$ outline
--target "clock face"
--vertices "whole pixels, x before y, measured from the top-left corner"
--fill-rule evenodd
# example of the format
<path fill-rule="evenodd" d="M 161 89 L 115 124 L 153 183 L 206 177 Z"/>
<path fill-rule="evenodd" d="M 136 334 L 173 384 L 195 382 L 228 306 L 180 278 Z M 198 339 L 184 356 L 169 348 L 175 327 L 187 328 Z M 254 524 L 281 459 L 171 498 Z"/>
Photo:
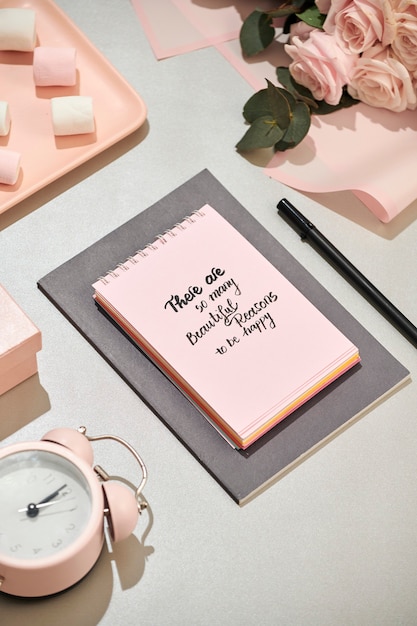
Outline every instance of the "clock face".
<path fill-rule="evenodd" d="M 92 510 L 92 496 L 88 482 L 80 470 L 66 458 L 49 451 L 35 449 L 16 452 L 0 458 L 0 556 L 16 559 L 40 559 L 58 554 L 81 536 L 89 521 Z"/>

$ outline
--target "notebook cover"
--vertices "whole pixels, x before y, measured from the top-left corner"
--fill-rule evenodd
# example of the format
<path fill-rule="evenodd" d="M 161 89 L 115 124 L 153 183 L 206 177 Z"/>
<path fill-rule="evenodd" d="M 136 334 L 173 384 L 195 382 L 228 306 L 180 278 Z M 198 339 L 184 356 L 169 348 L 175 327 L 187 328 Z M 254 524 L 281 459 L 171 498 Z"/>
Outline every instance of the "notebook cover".
<path fill-rule="evenodd" d="M 342 429 L 407 378 L 410 373 L 347 312 L 206 169 L 198 174 L 162 199 L 41 279 L 37 284 L 41 290 L 132 388 L 237 503 L 243 504 Z M 146 245 L 181 219 L 206 203 L 210 204 L 238 230 L 360 349 L 362 362 L 271 430 L 245 451 L 233 449 L 171 382 L 97 308 L 94 302 L 92 285 L 98 277 L 117 266 L 120 261 Z"/>

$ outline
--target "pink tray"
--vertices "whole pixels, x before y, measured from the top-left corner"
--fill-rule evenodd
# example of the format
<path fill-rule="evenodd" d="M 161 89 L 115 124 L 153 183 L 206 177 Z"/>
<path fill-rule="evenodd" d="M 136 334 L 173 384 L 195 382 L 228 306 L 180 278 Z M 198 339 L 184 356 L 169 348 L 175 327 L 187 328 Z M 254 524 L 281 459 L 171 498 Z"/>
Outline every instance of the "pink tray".
<path fill-rule="evenodd" d="M 22 200 L 93 157 L 139 128 L 146 119 L 146 106 L 140 97 L 126 81 L 52 0 L 9 0 L 6 7 L 29 8 L 36 11 L 37 45 L 54 46 L 69 46 L 77 49 L 77 84 L 73 87 L 36 87 L 33 78 L 33 52 L 0 52 L 0 99 L 9 102 L 12 124 L 8 137 L 0 137 L 0 147 L 17 151 L 22 155 L 20 176 L 14 186 L 0 184 L 0 213 L 4 212 Z M 53 133 L 49 101 L 52 96 L 84 95 L 93 97 L 96 132 L 92 134 L 55 137 Z"/>

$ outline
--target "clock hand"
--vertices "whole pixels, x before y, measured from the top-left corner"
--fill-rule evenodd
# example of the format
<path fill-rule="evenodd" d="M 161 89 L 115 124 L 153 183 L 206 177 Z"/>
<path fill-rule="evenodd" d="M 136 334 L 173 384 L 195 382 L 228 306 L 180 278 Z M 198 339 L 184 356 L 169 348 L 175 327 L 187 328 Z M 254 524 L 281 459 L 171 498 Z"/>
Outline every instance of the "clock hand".
<path fill-rule="evenodd" d="M 36 504 L 38 505 L 43 504 L 50 501 L 51 500 L 58 495 L 60 491 L 62 491 L 66 486 L 67 488 L 67 484 L 64 484 L 59 488 L 49 495 L 41 500 L 41 501 Z"/>
<path fill-rule="evenodd" d="M 38 507 L 49 502 L 59 494 L 67 485 L 65 484 L 44 498 L 36 504 L 30 502 L 26 508 L 22 510 L 27 512 L 26 513 L 28 517 L 35 517 L 39 514 L 39 509 Z"/>
<path fill-rule="evenodd" d="M 46 502 L 41 502 L 37 504 L 32 504 L 32 508 L 35 507 L 39 509 L 57 504 L 61 504 L 74 499 L 73 497 L 71 498 L 66 498 L 64 501 L 63 499 L 57 500 L 50 500 Z M 18 510 L 19 513 L 26 512 L 26 514 L 31 506 L 30 504 L 28 507 L 26 507 L 19 509 Z"/>

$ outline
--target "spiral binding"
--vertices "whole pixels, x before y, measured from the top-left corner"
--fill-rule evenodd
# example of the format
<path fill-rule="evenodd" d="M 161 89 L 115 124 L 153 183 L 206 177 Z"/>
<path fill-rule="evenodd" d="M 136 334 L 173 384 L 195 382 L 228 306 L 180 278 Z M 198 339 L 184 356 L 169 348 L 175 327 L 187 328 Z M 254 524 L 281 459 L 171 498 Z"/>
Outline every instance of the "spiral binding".
<path fill-rule="evenodd" d="M 194 211 L 189 215 L 184 217 L 182 221 L 177 223 L 171 228 L 158 235 L 153 243 L 149 243 L 141 249 L 134 252 L 134 254 L 128 257 L 124 261 L 120 263 L 113 269 L 108 271 L 103 275 L 99 276 L 97 280 L 102 282 L 104 285 L 109 284 L 111 278 L 117 278 L 121 275 L 117 271 L 127 272 L 130 268 L 129 264 L 134 265 L 141 263 L 142 259 L 146 258 L 151 254 L 159 249 L 157 244 L 165 245 L 169 243 L 169 239 L 178 236 L 178 233 L 174 230 L 183 231 L 187 230 L 188 226 L 193 224 L 198 220 L 194 219 L 206 216 L 202 208 Z"/>

